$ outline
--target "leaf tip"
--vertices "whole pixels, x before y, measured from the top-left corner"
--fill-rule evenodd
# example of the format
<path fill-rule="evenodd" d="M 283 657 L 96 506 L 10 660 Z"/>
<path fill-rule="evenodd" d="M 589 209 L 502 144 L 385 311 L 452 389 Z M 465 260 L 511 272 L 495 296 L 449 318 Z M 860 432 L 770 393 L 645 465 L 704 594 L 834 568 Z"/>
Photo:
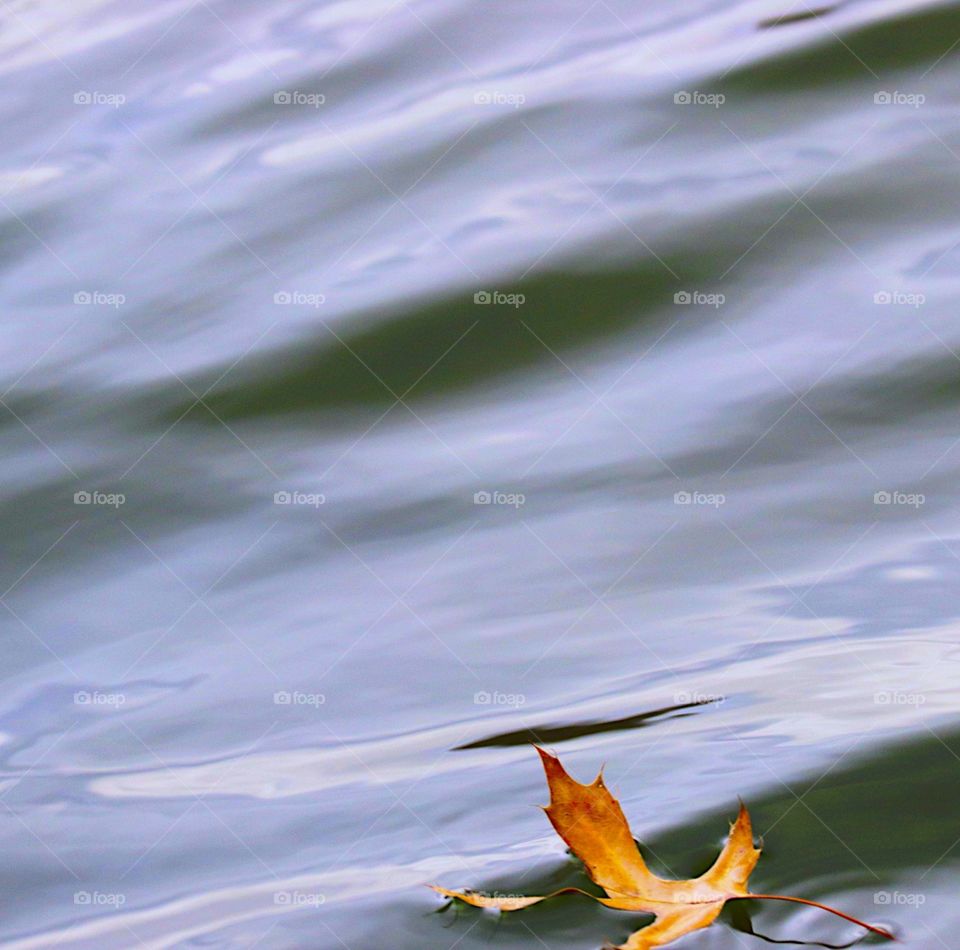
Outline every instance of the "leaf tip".
<path fill-rule="evenodd" d="M 447 900 L 452 901 L 454 897 L 454 894 L 448 890 L 437 885 L 429 884 L 430 883 L 423 885 L 426 887 Z"/>
<path fill-rule="evenodd" d="M 539 755 L 548 781 L 548 786 L 553 787 L 552 780 L 567 775 L 558 757 L 539 746 L 534 746 Z"/>

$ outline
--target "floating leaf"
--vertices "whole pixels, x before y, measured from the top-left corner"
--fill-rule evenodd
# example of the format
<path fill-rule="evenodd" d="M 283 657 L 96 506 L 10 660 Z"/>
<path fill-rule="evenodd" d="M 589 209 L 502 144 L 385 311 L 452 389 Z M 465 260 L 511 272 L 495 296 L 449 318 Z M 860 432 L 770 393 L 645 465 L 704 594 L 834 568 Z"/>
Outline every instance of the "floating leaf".
<path fill-rule="evenodd" d="M 550 804 L 544 809 L 556 832 L 583 863 L 590 878 L 607 894 L 601 898 L 576 888 L 565 888 L 548 895 L 530 897 L 508 896 L 487 896 L 471 891 L 455 891 L 431 885 L 440 894 L 482 908 L 493 908 L 506 912 L 520 910 L 563 893 L 580 893 L 611 908 L 655 915 L 654 922 L 632 934 L 618 950 L 648 950 L 665 945 L 690 932 L 711 925 L 729 899 L 765 899 L 790 901 L 820 908 L 892 940 L 891 933 L 814 901 L 787 896 L 750 893 L 747 882 L 761 854 L 754 845 L 750 816 L 742 802 L 727 841 L 712 867 L 699 877 L 686 880 L 667 880 L 654 875 L 648 868 L 636 844 L 620 805 L 605 786 L 602 771 L 590 785 L 581 784 L 569 776 L 558 759 L 538 747 L 550 791 Z"/>

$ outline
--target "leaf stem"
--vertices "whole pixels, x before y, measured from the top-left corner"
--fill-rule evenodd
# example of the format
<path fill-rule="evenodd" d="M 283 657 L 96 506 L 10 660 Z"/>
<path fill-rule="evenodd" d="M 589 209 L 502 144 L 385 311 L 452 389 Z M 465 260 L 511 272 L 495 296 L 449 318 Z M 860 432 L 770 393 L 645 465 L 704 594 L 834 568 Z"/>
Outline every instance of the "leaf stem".
<path fill-rule="evenodd" d="M 807 905 L 826 911 L 891 940 L 896 940 L 895 936 L 887 930 L 874 926 L 827 905 L 815 901 L 793 896 L 749 893 L 742 899 L 764 899 L 785 901 Z"/>

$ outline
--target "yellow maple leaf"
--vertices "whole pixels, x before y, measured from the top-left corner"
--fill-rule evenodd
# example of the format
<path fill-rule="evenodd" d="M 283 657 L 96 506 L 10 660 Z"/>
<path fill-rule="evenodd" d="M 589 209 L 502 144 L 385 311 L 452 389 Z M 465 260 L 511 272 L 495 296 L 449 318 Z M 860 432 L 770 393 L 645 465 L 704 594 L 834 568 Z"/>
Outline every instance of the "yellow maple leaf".
<path fill-rule="evenodd" d="M 605 891 L 606 897 L 597 897 L 577 888 L 565 888 L 548 895 L 528 897 L 507 896 L 491 897 L 469 891 L 456 891 L 430 885 L 436 892 L 480 908 L 495 908 L 503 912 L 517 911 L 562 893 L 580 893 L 614 909 L 653 914 L 656 921 L 632 934 L 617 950 L 650 950 L 665 945 L 690 932 L 711 925 L 729 899 L 769 899 L 789 901 L 818 907 L 892 940 L 893 934 L 819 903 L 796 897 L 750 893 L 747 882 L 761 854 L 754 845 L 751 823 L 747 809 L 742 803 L 726 844 L 711 868 L 697 878 L 682 880 L 663 879 L 651 873 L 638 849 L 620 805 L 604 784 L 602 771 L 590 785 L 581 784 L 569 776 L 558 759 L 538 747 L 550 791 L 550 804 L 544 810 L 558 834 L 583 863 L 592 881 Z"/>

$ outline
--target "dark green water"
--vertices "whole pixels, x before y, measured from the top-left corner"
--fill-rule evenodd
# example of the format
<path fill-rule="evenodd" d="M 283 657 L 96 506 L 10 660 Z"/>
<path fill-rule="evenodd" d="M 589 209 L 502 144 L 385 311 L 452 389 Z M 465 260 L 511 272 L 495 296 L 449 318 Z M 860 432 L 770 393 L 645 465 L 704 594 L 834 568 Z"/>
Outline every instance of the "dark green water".
<path fill-rule="evenodd" d="M 3 946 L 583 950 L 623 937 L 641 921 L 578 901 L 556 902 L 501 920 L 470 911 L 440 913 L 424 883 L 531 892 L 585 880 L 535 807 L 547 799 L 531 738 L 550 744 L 581 779 L 600 766 L 663 874 L 696 874 L 711 861 L 742 795 L 766 844 L 754 886 L 824 901 L 898 932 L 905 948 L 957 947 L 960 724 L 960 327 L 957 318 L 960 5 L 873 0 L 821 9 L 774 0 L 675 3 L 134 2 L 11 0 L 2 9 L 4 156 L 0 171 L 5 329 L 0 357 L 3 546 L 0 623 L 5 687 L 0 702 L 0 942 Z M 847 944 L 859 930 L 810 908 L 740 905 L 677 947 L 760 948 L 769 939 Z"/>

